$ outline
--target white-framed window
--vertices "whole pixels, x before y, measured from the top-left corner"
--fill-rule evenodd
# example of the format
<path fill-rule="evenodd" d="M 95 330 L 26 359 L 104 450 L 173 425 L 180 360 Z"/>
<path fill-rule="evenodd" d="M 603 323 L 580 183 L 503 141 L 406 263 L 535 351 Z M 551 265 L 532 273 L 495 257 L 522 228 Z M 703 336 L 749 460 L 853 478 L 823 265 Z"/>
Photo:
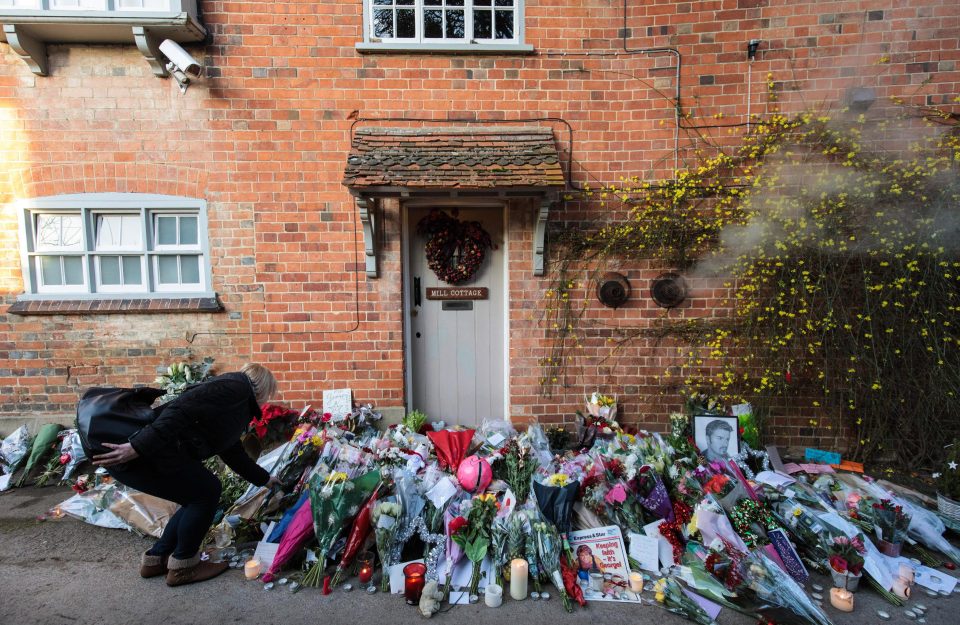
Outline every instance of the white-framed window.
<path fill-rule="evenodd" d="M 70 294 L 89 297 L 99 294 L 121 294 L 170 296 L 184 294 L 206 294 L 210 287 L 210 272 L 206 225 L 205 203 L 195 199 L 137 194 L 90 194 L 37 199 L 21 203 L 22 250 L 25 291 L 29 295 Z"/>
<path fill-rule="evenodd" d="M 365 0 L 366 31 L 369 42 L 391 44 L 480 45 L 514 45 L 522 43 L 523 0 Z"/>
<path fill-rule="evenodd" d="M 73 12 L 80 11 L 112 11 L 116 12 L 125 11 L 171 12 L 175 9 L 171 5 L 171 0 L 0 0 L 0 8 L 9 8 L 31 10 L 69 11 Z"/>
<path fill-rule="evenodd" d="M 49 9 L 54 10 L 60 10 L 73 11 L 82 10 L 105 11 L 109 9 L 107 0 L 49 0 Z"/>

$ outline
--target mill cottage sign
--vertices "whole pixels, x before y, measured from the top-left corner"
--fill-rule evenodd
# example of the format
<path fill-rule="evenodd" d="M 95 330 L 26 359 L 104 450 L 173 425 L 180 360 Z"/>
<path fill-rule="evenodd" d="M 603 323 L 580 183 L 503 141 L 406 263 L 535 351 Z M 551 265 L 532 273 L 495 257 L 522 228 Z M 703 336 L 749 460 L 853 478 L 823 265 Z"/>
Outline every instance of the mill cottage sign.
<path fill-rule="evenodd" d="M 426 288 L 426 298 L 429 300 L 488 300 L 489 289 L 485 287 L 479 288 Z"/>

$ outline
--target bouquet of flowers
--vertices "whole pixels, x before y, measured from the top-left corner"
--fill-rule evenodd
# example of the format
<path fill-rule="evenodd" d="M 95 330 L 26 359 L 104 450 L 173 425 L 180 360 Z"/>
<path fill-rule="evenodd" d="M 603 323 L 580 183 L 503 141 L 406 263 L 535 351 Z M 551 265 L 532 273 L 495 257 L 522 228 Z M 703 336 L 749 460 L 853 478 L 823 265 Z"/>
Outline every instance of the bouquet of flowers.
<path fill-rule="evenodd" d="M 670 433 L 667 437 L 667 444 L 674 450 L 675 454 L 678 458 L 684 458 L 691 462 L 695 462 L 697 455 L 691 429 L 690 418 L 687 414 L 679 413 L 674 413 L 670 415 Z"/>
<path fill-rule="evenodd" d="M 326 444 L 327 438 L 325 433 L 310 425 L 305 424 L 298 427 L 295 431 L 292 439 L 293 445 L 289 452 L 281 462 L 283 463 L 277 471 L 277 476 L 281 483 L 280 490 L 294 499 L 298 498 L 301 487 L 309 476 L 317 462 Z"/>
<path fill-rule="evenodd" d="M 341 582 L 347 569 L 353 562 L 371 531 L 372 511 L 376 503 L 379 488 L 379 484 L 357 515 L 350 532 L 342 556 L 332 580 L 332 585 L 336 586 Z"/>
<path fill-rule="evenodd" d="M 536 524 L 540 519 L 538 512 L 531 509 L 519 511 L 524 519 L 524 529 L 525 533 L 524 548 L 525 558 L 528 562 L 530 577 L 533 583 L 534 589 L 537 593 L 541 593 L 541 588 L 540 579 L 543 572 L 539 561 L 535 527 Z"/>
<path fill-rule="evenodd" d="M 704 562 L 706 570 L 725 585 L 733 594 L 729 595 L 730 601 L 742 609 L 753 613 L 768 621 L 784 625 L 831 625 L 829 618 L 809 598 L 800 586 L 761 551 L 743 553 L 724 541 L 721 548 L 712 550 Z"/>
<path fill-rule="evenodd" d="M 467 518 L 459 515 L 458 513 L 460 506 L 456 503 L 451 503 L 447 508 L 444 514 L 446 539 L 446 559 L 447 563 L 446 574 L 446 578 L 443 589 L 444 598 L 449 598 L 450 586 L 454 568 L 463 558 L 464 552 L 460 544 L 454 537 L 468 524 Z"/>
<path fill-rule="evenodd" d="M 861 517 L 870 519 L 879 533 L 881 540 L 895 544 L 902 543 L 905 539 L 910 522 L 910 516 L 907 515 L 902 506 L 895 503 L 889 499 L 883 499 L 876 501 L 869 498 L 862 498 L 860 505 Z M 869 504 L 869 510 L 864 509 Z"/>
<path fill-rule="evenodd" d="M 249 428 L 261 442 L 261 446 L 266 447 L 274 443 L 284 442 L 290 438 L 299 413 L 281 406 L 273 404 L 265 404 L 261 409 L 261 415 L 253 417 L 249 424 Z"/>
<path fill-rule="evenodd" d="M 860 576 L 865 562 L 863 555 L 866 551 L 864 544 L 859 537 L 849 538 L 845 536 L 835 537 L 829 544 L 828 551 L 828 561 L 833 571 L 842 574 L 848 573 L 852 576 L 856 577 Z"/>
<path fill-rule="evenodd" d="M 315 533 L 319 547 L 320 556 L 317 563 L 312 567 L 303 580 L 304 586 L 319 586 L 325 564 L 324 560 L 330 553 L 345 524 L 359 513 L 363 502 L 376 490 L 381 480 L 380 472 L 373 470 L 354 480 L 349 480 L 346 473 L 337 471 L 331 473 L 325 478 L 315 474 L 310 483 L 310 497 Z"/>
<path fill-rule="evenodd" d="M 401 506 L 397 503 L 383 499 L 373 509 L 373 521 L 375 529 L 376 546 L 383 570 L 381 581 L 381 592 L 387 592 L 389 581 L 389 567 L 394 564 L 392 556 L 395 535 L 399 518 L 402 512 Z"/>
<path fill-rule="evenodd" d="M 676 614 L 701 625 L 716 625 L 716 623 L 703 609 L 696 601 L 686 594 L 680 584 L 675 579 L 668 577 L 662 577 L 654 584 L 655 600 L 671 613 Z"/>
<path fill-rule="evenodd" d="M 478 594 L 481 569 L 481 565 L 488 552 L 491 542 L 491 527 L 496 511 L 496 497 L 492 494 L 482 494 L 477 496 L 472 500 L 465 524 L 457 522 L 460 530 L 453 532 L 453 540 L 462 548 L 464 553 L 473 565 L 470 583 L 470 595 Z"/>
<path fill-rule="evenodd" d="M 577 421 L 578 437 L 577 448 L 584 449 L 591 449 L 598 437 L 608 439 L 614 436 L 620 429 L 619 425 L 615 419 L 617 410 L 615 399 L 594 392 L 587 400 L 587 416 L 577 410 Z"/>
<path fill-rule="evenodd" d="M 635 489 L 638 502 L 647 510 L 658 518 L 664 519 L 668 522 L 673 522 L 675 518 L 670 498 L 666 487 L 661 477 L 647 465 L 643 465 L 631 483 Z"/>
<path fill-rule="evenodd" d="M 721 472 L 708 472 L 702 475 L 706 479 L 703 483 L 703 489 L 705 493 L 712 495 L 715 499 L 726 511 L 731 512 L 740 500 L 749 498 L 749 493 L 740 481 L 736 478 Z"/>
<path fill-rule="evenodd" d="M 529 496 L 533 476 L 537 470 L 539 462 L 528 447 L 524 447 L 514 438 L 509 441 L 504 450 L 503 460 L 506 470 L 505 479 L 516 497 L 518 504 L 524 504 Z"/>
<path fill-rule="evenodd" d="M 564 608 L 569 612 L 573 611 L 571 599 L 567 593 L 560 569 L 560 558 L 563 547 L 556 527 L 551 523 L 544 521 L 540 521 L 533 524 L 533 533 L 539 562 L 559 592 Z"/>
<path fill-rule="evenodd" d="M 604 434 L 611 434 L 613 429 L 617 429 L 618 426 L 615 420 L 617 412 L 617 403 L 615 398 L 594 392 L 587 399 L 587 410 L 593 420 L 588 421 L 588 424 L 612 429 L 608 432 L 600 432 Z"/>

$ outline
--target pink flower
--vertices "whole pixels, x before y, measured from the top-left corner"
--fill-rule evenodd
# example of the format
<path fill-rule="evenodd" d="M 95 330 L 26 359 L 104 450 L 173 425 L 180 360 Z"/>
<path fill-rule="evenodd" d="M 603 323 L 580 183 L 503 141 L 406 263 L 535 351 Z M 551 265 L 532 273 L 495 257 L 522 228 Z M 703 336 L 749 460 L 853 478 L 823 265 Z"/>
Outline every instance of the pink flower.
<path fill-rule="evenodd" d="M 623 484 L 618 484 L 610 490 L 605 496 L 605 501 L 609 504 L 622 503 L 627 499 L 627 494 Z"/>

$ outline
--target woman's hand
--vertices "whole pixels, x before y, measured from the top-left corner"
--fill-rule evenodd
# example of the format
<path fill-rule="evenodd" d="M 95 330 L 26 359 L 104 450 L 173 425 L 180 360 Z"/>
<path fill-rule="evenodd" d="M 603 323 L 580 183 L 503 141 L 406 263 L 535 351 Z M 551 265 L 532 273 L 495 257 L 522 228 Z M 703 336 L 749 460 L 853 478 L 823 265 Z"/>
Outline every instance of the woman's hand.
<path fill-rule="evenodd" d="M 103 443 L 103 446 L 113 450 L 105 454 L 98 455 L 93 457 L 93 464 L 106 467 L 129 462 L 139 457 L 138 453 L 130 443 L 117 444 Z"/>
<path fill-rule="evenodd" d="M 270 489 L 279 488 L 282 484 L 279 478 L 275 476 L 270 476 L 268 481 L 264 487 Z"/>

